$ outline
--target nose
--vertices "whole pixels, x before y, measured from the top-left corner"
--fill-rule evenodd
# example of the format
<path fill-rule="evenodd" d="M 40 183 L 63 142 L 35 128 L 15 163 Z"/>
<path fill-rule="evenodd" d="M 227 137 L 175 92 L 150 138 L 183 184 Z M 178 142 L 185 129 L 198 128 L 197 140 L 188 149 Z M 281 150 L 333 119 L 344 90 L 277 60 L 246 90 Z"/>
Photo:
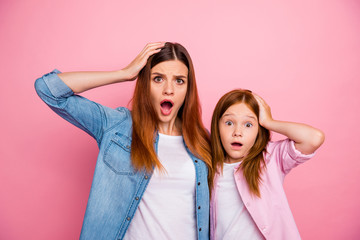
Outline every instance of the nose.
<path fill-rule="evenodd" d="M 174 93 L 174 87 L 172 81 L 167 81 L 169 80 L 165 81 L 164 87 L 163 91 L 164 95 L 173 95 Z"/>
<path fill-rule="evenodd" d="M 234 129 L 233 133 L 233 137 L 242 137 L 243 133 L 242 128 L 240 126 L 236 126 Z"/>

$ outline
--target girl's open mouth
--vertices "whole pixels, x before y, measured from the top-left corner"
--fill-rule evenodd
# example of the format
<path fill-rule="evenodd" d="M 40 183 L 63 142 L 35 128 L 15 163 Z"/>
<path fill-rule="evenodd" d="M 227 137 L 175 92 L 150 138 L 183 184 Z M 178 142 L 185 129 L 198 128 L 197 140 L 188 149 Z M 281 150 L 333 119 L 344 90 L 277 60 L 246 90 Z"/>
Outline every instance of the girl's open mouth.
<path fill-rule="evenodd" d="M 162 100 L 160 104 L 161 106 L 161 112 L 162 114 L 167 116 L 168 115 L 171 113 L 173 106 L 174 105 L 172 101 L 170 100 L 163 100 L 163 102 Z"/>
<path fill-rule="evenodd" d="M 241 148 L 243 144 L 242 144 L 238 142 L 235 142 L 231 143 L 231 146 L 235 148 Z"/>

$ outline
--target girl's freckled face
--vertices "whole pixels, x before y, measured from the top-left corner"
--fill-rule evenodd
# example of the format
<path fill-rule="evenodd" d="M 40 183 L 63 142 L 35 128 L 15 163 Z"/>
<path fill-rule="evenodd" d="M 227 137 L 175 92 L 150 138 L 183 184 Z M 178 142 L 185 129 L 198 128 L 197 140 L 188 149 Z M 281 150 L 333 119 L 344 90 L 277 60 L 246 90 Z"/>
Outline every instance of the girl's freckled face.
<path fill-rule="evenodd" d="M 244 103 L 238 103 L 231 106 L 226 110 L 222 116 L 219 121 L 219 130 L 221 141 L 226 153 L 226 162 L 232 163 L 241 161 L 245 157 L 246 157 L 256 140 L 258 133 L 259 126 L 257 117 L 255 113 Z"/>

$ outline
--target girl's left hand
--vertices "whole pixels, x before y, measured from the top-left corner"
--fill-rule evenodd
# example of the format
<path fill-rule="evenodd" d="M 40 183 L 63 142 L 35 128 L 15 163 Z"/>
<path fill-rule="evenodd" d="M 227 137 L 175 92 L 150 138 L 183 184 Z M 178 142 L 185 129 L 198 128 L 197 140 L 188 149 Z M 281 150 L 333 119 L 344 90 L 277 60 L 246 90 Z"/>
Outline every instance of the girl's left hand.
<path fill-rule="evenodd" d="M 324 140 L 324 133 L 320 130 L 305 124 L 299 123 L 289 122 L 274 120 L 271 115 L 271 111 L 269 106 L 266 103 L 259 95 L 253 94 L 257 101 L 260 109 L 259 114 L 259 121 L 260 125 L 269 130 L 284 135 L 295 142 L 295 148 L 304 154 L 310 154 L 316 151 L 320 147 Z"/>
<path fill-rule="evenodd" d="M 254 93 L 253 94 L 257 101 L 259 105 L 259 121 L 260 125 L 266 128 L 267 124 L 272 121 L 273 121 L 272 115 L 271 114 L 271 110 L 269 106 L 261 97 Z"/>

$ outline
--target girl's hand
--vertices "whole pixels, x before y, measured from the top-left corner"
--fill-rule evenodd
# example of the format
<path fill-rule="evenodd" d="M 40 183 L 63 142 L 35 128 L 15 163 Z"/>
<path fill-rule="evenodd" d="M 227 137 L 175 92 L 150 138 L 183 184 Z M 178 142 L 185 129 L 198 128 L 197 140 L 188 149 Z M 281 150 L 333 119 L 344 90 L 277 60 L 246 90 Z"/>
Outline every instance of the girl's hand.
<path fill-rule="evenodd" d="M 253 94 L 257 101 L 259 105 L 259 124 L 264 127 L 267 128 L 268 124 L 273 121 L 272 115 L 271 114 L 271 110 L 267 103 L 259 96 L 257 94 L 253 93 Z"/>
<path fill-rule="evenodd" d="M 157 42 L 153 43 L 148 43 L 135 59 L 126 67 L 121 70 L 125 72 L 128 79 L 129 80 L 135 80 L 137 77 L 141 69 L 146 65 L 148 58 L 152 55 L 157 53 L 161 51 L 161 49 L 165 46 L 165 42 Z"/>
<path fill-rule="evenodd" d="M 322 131 L 308 125 L 300 123 L 289 122 L 274 120 L 271 115 L 271 111 L 270 108 L 262 98 L 254 93 L 254 95 L 259 104 L 260 109 L 259 116 L 259 121 L 260 125 L 267 129 L 284 135 L 295 142 L 295 148 L 301 152 L 305 154 L 309 154 L 313 152 L 320 147 L 324 140 L 324 134 Z"/>

